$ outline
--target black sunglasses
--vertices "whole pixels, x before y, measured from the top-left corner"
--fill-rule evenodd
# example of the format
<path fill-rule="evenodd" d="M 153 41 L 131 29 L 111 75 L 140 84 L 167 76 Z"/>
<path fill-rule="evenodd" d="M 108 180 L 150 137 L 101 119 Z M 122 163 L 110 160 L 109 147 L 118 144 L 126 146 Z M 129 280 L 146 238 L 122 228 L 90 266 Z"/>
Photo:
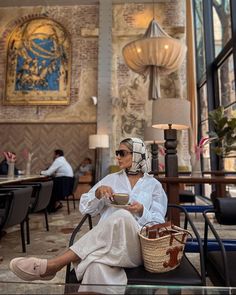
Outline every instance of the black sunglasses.
<path fill-rule="evenodd" d="M 120 156 L 120 157 L 124 157 L 128 155 L 128 154 L 132 154 L 132 152 L 125 150 L 116 150 L 115 153 L 117 157 Z"/>

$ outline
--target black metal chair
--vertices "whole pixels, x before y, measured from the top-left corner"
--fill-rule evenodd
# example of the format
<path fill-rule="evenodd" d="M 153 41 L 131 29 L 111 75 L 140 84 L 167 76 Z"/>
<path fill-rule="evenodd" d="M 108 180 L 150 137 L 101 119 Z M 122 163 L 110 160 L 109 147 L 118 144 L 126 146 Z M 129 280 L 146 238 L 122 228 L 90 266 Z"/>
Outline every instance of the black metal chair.
<path fill-rule="evenodd" d="M 225 197 L 223 198 L 216 198 L 214 201 L 215 209 L 208 210 L 203 213 L 205 220 L 204 247 L 204 254 L 206 266 L 206 270 L 207 274 L 215 286 L 219 286 L 236 287 L 236 239 L 228 239 L 225 236 L 225 230 L 220 236 L 215 227 L 218 225 L 236 225 L 236 198 Z M 209 213 L 215 213 L 214 224 L 209 217 Z M 215 239 L 213 239 L 208 237 L 209 228 Z"/>
<path fill-rule="evenodd" d="M 74 210 L 76 208 L 75 203 L 75 195 L 76 189 L 78 185 L 79 181 L 79 175 L 75 175 L 73 181 L 73 186 L 71 194 L 68 196 L 66 197 L 67 205 L 67 211 L 69 215 L 70 213 L 70 207 L 69 203 L 70 199 L 69 198 L 71 195 L 72 198 Z"/>
<path fill-rule="evenodd" d="M 22 249 L 23 252 L 26 252 L 25 238 L 24 229 L 24 223 L 27 217 L 29 207 L 31 198 L 32 191 L 32 187 L 22 187 L 20 188 L 15 188 L 11 189 L 5 188 L 0 188 L 1 199 L 0 220 L 0 230 L 2 230 L 18 224 L 20 224 L 21 233 Z"/>
<path fill-rule="evenodd" d="M 197 270 L 184 253 L 180 266 L 173 270 L 169 272 L 165 273 L 152 273 L 145 270 L 144 266 L 140 266 L 135 268 L 125 268 L 128 280 L 128 284 L 135 285 L 170 285 L 174 286 L 181 285 L 193 285 L 198 286 L 206 284 L 202 241 L 197 230 L 189 216 L 186 210 L 180 206 L 176 205 L 169 205 L 167 210 L 176 209 L 181 210 L 185 217 L 184 221 L 185 229 L 189 223 L 192 231 L 198 242 L 198 250 L 200 262 L 200 272 Z M 88 220 L 89 228 L 92 229 L 92 221 L 91 216 L 87 214 L 82 219 L 78 225 L 74 230 L 72 234 L 69 243 L 70 247 L 73 243 L 76 235 L 80 230 L 83 224 Z M 73 284 L 78 283 L 75 273 L 73 269 L 71 269 L 71 265 L 68 265 L 66 272 L 66 284 Z"/>

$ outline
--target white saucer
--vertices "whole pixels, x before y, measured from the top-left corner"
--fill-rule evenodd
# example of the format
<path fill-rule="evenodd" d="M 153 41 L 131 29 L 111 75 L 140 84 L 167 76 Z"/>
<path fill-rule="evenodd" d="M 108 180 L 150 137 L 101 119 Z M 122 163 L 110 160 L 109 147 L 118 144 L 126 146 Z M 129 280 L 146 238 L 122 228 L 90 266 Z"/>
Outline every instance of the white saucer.
<path fill-rule="evenodd" d="M 130 206 L 128 204 L 124 205 L 108 204 L 109 207 L 112 207 L 122 209 L 126 209 Z"/>

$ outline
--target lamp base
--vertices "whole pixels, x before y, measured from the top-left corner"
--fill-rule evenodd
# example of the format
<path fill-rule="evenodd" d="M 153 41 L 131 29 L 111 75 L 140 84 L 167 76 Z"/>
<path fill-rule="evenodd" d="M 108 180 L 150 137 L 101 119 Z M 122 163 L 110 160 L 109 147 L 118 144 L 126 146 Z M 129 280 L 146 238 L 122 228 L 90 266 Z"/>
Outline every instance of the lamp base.
<path fill-rule="evenodd" d="M 177 130 L 175 129 L 165 129 L 164 131 L 165 147 L 166 151 L 165 158 L 165 175 L 168 177 L 178 177 L 178 166 L 177 149 L 176 151 L 177 145 Z"/>
<path fill-rule="evenodd" d="M 159 167 L 158 152 L 158 144 L 156 144 L 155 142 L 151 144 L 151 151 L 152 159 L 151 166 L 152 172 L 156 173 L 155 174 L 157 173 L 158 175 Z"/>

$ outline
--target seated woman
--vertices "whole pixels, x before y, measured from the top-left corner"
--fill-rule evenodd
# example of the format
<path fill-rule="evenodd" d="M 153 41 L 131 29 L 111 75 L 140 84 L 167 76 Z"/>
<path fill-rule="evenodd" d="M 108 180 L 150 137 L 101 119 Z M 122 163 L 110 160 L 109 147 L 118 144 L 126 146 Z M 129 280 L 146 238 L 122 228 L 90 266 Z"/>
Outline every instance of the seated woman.
<path fill-rule="evenodd" d="M 93 170 L 92 164 L 92 160 L 90 158 L 86 157 L 75 170 L 75 176 L 76 176 L 79 175 L 77 176 L 91 175 Z"/>
<path fill-rule="evenodd" d="M 89 192 L 82 195 L 80 203 L 80 210 L 82 214 L 90 213 L 93 217 L 99 213 L 101 217 L 97 225 L 83 236 L 71 247 L 63 254 L 51 259 L 40 259 L 32 257 L 28 258 L 24 257 L 15 258 L 10 263 L 10 269 L 19 277 L 24 280 L 31 281 L 40 279 L 43 280 L 49 280 L 53 278 L 57 272 L 69 263 L 73 262 L 76 274 L 78 280 L 82 280 L 82 284 L 90 284 L 123 285 L 127 284 L 127 279 L 123 267 L 135 267 L 142 264 L 142 258 L 138 233 L 143 225 L 149 222 L 159 223 L 163 223 L 167 208 L 167 198 L 162 186 L 153 176 L 148 174 L 150 167 L 147 150 L 143 141 L 137 138 L 128 138 L 120 142 L 119 148 L 116 152 L 117 161 L 122 170 L 116 173 L 110 174 L 105 177 L 94 186 Z M 114 193 L 124 193 L 129 194 L 129 205 L 124 209 L 119 209 L 111 206 L 111 202 Z"/>

